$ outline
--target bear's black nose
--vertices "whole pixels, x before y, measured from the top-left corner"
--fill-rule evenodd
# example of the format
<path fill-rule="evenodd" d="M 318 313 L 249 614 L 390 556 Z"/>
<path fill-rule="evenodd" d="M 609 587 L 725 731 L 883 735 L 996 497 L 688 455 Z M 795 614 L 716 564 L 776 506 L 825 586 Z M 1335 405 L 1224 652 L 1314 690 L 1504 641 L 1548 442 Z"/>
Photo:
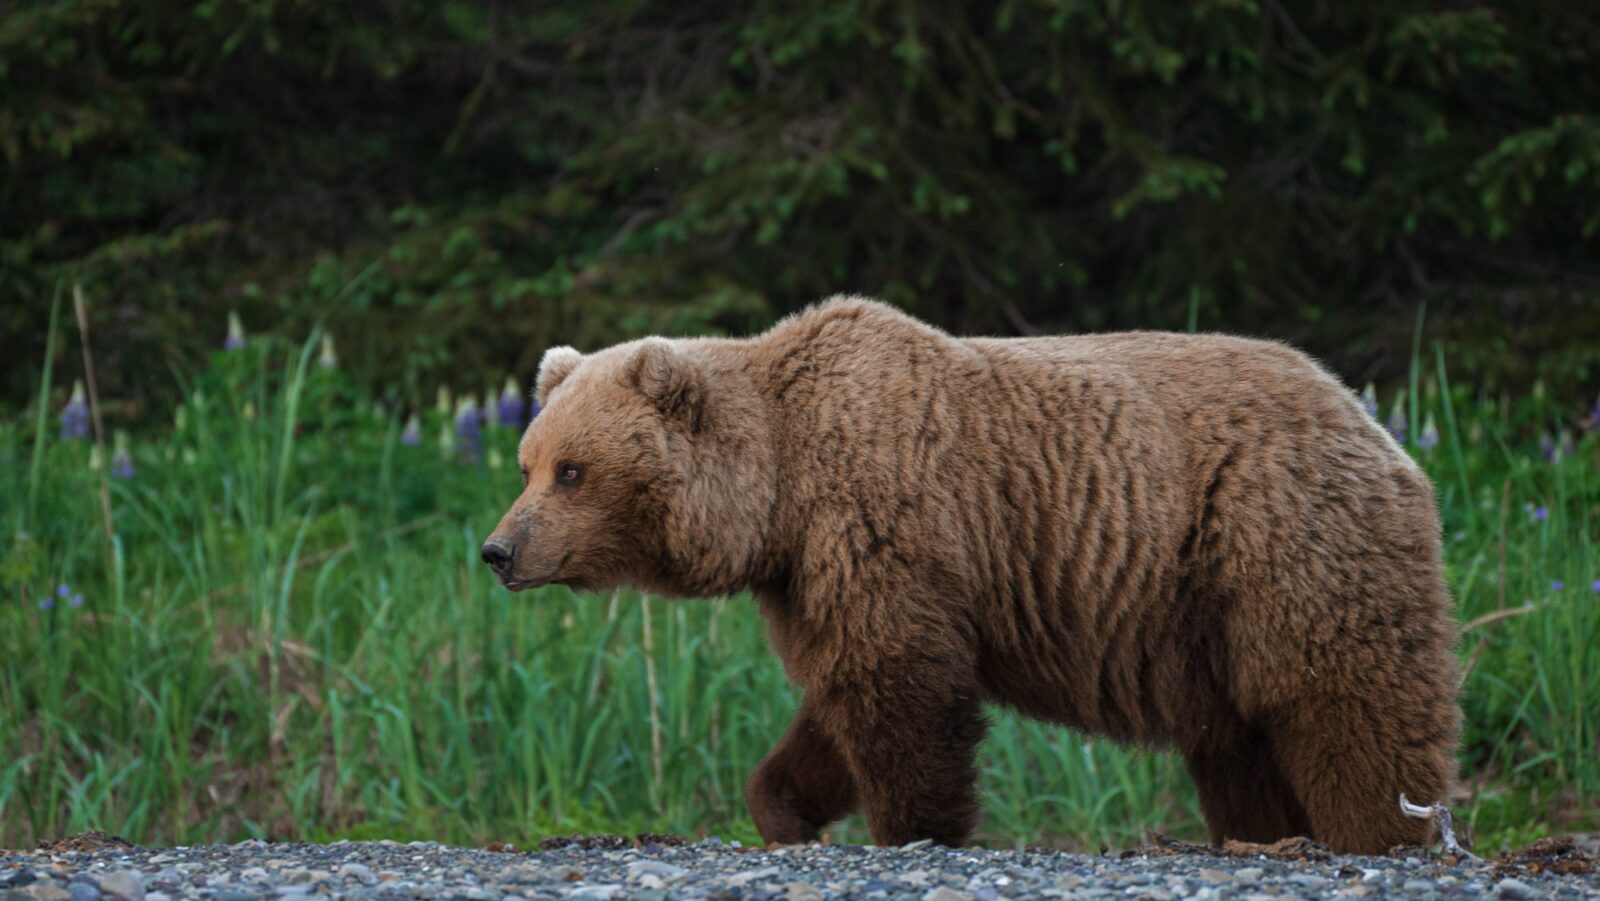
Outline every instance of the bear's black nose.
<path fill-rule="evenodd" d="M 484 562 L 498 573 L 503 573 L 511 566 L 514 556 L 514 547 L 498 537 L 492 537 L 481 547 L 481 556 Z"/>

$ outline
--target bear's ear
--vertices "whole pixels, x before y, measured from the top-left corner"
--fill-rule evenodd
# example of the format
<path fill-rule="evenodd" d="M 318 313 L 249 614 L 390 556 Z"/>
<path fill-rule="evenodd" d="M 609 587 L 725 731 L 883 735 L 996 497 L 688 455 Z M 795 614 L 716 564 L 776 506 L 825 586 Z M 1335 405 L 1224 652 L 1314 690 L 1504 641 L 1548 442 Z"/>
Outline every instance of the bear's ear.
<path fill-rule="evenodd" d="M 550 392 L 574 370 L 583 358 L 581 354 L 570 346 L 550 347 L 543 356 L 536 381 L 535 399 L 541 408 L 547 404 Z"/>
<path fill-rule="evenodd" d="M 703 375 L 696 363 L 662 339 L 646 339 L 628 364 L 627 377 L 637 390 L 667 417 L 681 422 L 692 432 L 698 431 L 702 422 L 706 397 Z"/>

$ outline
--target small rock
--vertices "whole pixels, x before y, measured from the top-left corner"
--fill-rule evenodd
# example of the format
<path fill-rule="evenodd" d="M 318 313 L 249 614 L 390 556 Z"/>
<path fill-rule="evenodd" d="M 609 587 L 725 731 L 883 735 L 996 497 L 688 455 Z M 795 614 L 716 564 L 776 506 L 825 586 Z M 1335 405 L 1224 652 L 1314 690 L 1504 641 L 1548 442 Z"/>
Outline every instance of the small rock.
<path fill-rule="evenodd" d="M 1233 878 L 1243 881 L 1252 881 L 1260 879 L 1264 874 L 1264 870 L 1259 867 L 1246 867 L 1234 871 Z"/>
<path fill-rule="evenodd" d="M 608 901 L 623 894 L 623 887 L 615 884 L 595 884 L 580 887 L 573 891 L 568 897 L 574 901 Z"/>
<path fill-rule="evenodd" d="M 1519 899 L 1529 899 L 1538 895 L 1535 889 L 1526 883 L 1514 878 L 1504 878 L 1495 885 L 1495 893 L 1497 897 L 1519 901 Z"/>
<path fill-rule="evenodd" d="M 243 880 L 251 882 L 265 882 L 269 880 L 270 876 L 264 868 L 258 866 L 248 868 L 239 873 L 239 877 Z"/>
<path fill-rule="evenodd" d="M 108 895 L 120 895 L 132 901 L 143 901 L 145 894 L 145 879 L 140 873 L 130 870 L 120 870 L 99 875 L 97 879 L 100 890 Z"/>
<path fill-rule="evenodd" d="M 770 878 L 779 874 L 780 868 L 773 866 L 739 873 L 727 878 L 726 883 L 731 886 L 744 886 L 754 881 Z"/>
<path fill-rule="evenodd" d="M 1295 873 L 1288 876 L 1288 881 L 1301 885 L 1311 887 L 1319 887 L 1327 885 L 1332 881 L 1329 878 L 1309 873 Z"/>
<path fill-rule="evenodd" d="M 670 879 L 682 876 L 688 872 L 685 868 L 657 860 L 639 860 L 628 864 L 627 871 L 629 879 L 636 881 L 647 875 L 657 877 L 661 879 Z"/>
<path fill-rule="evenodd" d="M 974 901 L 974 896 L 965 892 L 958 891 L 948 887 L 941 886 L 930 891 L 924 895 L 922 901 Z"/>
<path fill-rule="evenodd" d="M 172 896 L 164 892 L 150 892 L 145 895 L 145 901 L 173 901 Z"/>
<path fill-rule="evenodd" d="M 211 896 L 212 901 L 255 901 L 258 897 L 257 893 L 227 889 L 214 891 Z"/>
<path fill-rule="evenodd" d="M 900 850 L 909 852 L 916 851 L 929 847 L 932 843 L 932 839 L 923 839 L 904 844 Z"/>
<path fill-rule="evenodd" d="M 1364 897 L 1370 894 L 1370 890 L 1366 885 L 1354 884 L 1338 889 L 1335 893 L 1342 897 Z"/>
<path fill-rule="evenodd" d="M 650 888 L 640 891 L 635 891 L 629 896 L 632 901 L 665 901 L 667 894 L 663 889 L 657 888 Z"/>
<path fill-rule="evenodd" d="M 1202 868 L 1199 874 L 1201 878 L 1210 883 L 1215 884 L 1222 884 L 1232 881 L 1234 877 L 1233 874 L 1218 870 L 1209 868 Z"/>
<path fill-rule="evenodd" d="M 373 885 L 377 883 L 378 878 L 369 867 L 357 862 L 351 862 L 341 865 L 337 872 L 340 877 L 347 879 L 353 879 L 364 885 Z"/>
<path fill-rule="evenodd" d="M 788 901 L 820 901 L 823 897 L 822 892 L 814 885 L 809 883 L 796 881 L 785 884 L 782 888 Z"/>
<path fill-rule="evenodd" d="M 82 882 L 75 882 L 68 885 L 68 891 L 72 901 L 98 901 L 102 896 L 100 889 L 93 884 Z"/>
<path fill-rule="evenodd" d="M 68 890 L 62 888 L 52 881 L 48 880 L 41 880 L 30 884 L 23 888 L 5 894 L 23 898 L 34 899 L 38 901 L 70 901 L 71 896 Z"/>
<path fill-rule="evenodd" d="M 917 886 L 926 885 L 929 880 L 929 873 L 925 870 L 911 870 L 898 876 L 902 882 Z"/>
<path fill-rule="evenodd" d="M 1402 886 L 1405 891 L 1418 893 L 1425 892 L 1436 891 L 1437 887 L 1435 883 L 1420 879 L 1406 879 Z"/>

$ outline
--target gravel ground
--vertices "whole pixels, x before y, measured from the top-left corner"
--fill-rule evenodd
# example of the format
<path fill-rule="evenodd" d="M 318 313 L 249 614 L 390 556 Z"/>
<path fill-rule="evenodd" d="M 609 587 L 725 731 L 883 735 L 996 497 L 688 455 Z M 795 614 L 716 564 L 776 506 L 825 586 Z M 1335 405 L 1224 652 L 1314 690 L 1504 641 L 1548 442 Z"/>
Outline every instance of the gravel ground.
<path fill-rule="evenodd" d="M 99 835 L 56 842 L 36 852 L 0 852 L 0 901 L 29 899 L 162 901 L 202 897 L 216 901 L 317 896 L 358 898 L 561 899 L 764 899 L 802 901 L 834 897 L 894 901 L 997 901 L 1004 898 L 1254 899 L 1393 898 L 1600 899 L 1600 874 L 1593 855 L 1567 848 L 1519 862 L 1457 867 L 1422 855 L 1400 858 L 1328 857 L 1313 848 L 1306 859 L 1190 853 L 1194 847 L 1171 843 L 1144 852 L 1094 856 L 1040 850 L 1002 851 L 911 845 L 901 848 L 837 845 L 745 850 L 713 838 L 691 844 L 663 837 L 594 837 L 548 842 L 537 852 L 463 849 L 433 843 L 341 842 L 328 845 L 259 842 L 167 849 L 131 847 Z"/>

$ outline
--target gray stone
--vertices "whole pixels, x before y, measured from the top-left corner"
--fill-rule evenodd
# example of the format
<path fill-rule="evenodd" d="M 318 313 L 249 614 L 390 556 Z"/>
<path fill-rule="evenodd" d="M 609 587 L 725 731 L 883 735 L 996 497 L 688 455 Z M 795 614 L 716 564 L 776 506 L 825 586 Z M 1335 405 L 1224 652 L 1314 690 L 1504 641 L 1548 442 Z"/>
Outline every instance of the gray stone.
<path fill-rule="evenodd" d="M 667 892 L 659 888 L 648 889 L 635 891 L 629 896 L 632 901 L 664 901 L 667 897 Z"/>
<path fill-rule="evenodd" d="M 309 884 L 329 878 L 329 874 L 323 871 L 297 867 L 285 869 L 280 873 L 283 880 L 292 885 L 299 884 Z"/>
<path fill-rule="evenodd" d="M 133 870 L 118 870 L 98 875 L 97 879 L 98 887 L 107 895 L 119 895 L 132 901 L 142 901 L 145 897 L 145 881 L 143 875 Z"/>
<path fill-rule="evenodd" d="M 1437 884 L 1426 880 L 1413 878 L 1405 880 L 1402 887 L 1405 891 L 1410 892 L 1419 893 L 1424 892 L 1437 891 Z"/>
<path fill-rule="evenodd" d="M 920 850 L 929 847 L 932 843 L 932 839 L 922 839 L 905 844 L 901 848 L 901 850 L 910 852 Z"/>
<path fill-rule="evenodd" d="M 1495 886 L 1495 893 L 1497 897 L 1519 901 L 1519 899 L 1530 899 L 1535 897 L 1539 894 L 1536 889 L 1526 883 L 1514 878 L 1506 878 L 1498 882 Z"/>
<path fill-rule="evenodd" d="M 100 889 L 91 883 L 81 882 L 75 882 L 68 885 L 68 891 L 73 901 L 98 901 L 102 896 Z"/>
<path fill-rule="evenodd" d="M 350 862 L 340 866 L 337 872 L 340 877 L 347 879 L 353 879 L 364 885 L 373 885 L 378 882 L 378 878 L 369 867 L 357 862 Z"/>
<path fill-rule="evenodd" d="M 577 901 L 609 901 L 622 895 L 624 891 L 623 886 L 612 884 L 595 884 L 580 887 L 573 891 L 568 897 Z"/>
<path fill-rule="evenodd" d="M 239 875 L 240 879 L 251 882 L 265 882 L 269 880 L 270 876 L 264 868 L 258 866 L 245 869 Z"/>
<path fill-rule="evenodd" d="M 71 896 L 68 890 L 62 888 L 50 879 L 37 881 L 11 893 L 37 901 L 70 901 Z"/>
<path fill-rule="evenodd" d="M 787 901 L 821 901 L 823 894 L 818 887 L 809 883 L 796 881 L 782 885 Z"/>
<path fill-rule="evenodd" d="M 628 878 L 636 881 L 647 875 L 665 879 L 672 879 L 685 875 L 688 871 L 682 867 L 661 861 L 646 859 L 629 863 L 627 868 Z"/>
<path fill-rule="evenodd" d="M 949 887 L 941 886 L 926 893 L 921 901 L 974 901 L 974 896 L 965 892 L 955 890 Z"/>
<path fill-rule="evenodd" d="M 775 866 L 734 874 L 725 881 L 731 886 L 743 886 L 757 880 L 767 879 L 779 874 L 780 869 Z"/>
<path fill-rule="evenodd" d="M 1264 869 L 1257 867 L 1248 867 L 1236 870 L 1233 874 L 1234 878 L 1243 881 L 1251 881 L 1260 879 L 1264 874 Z"/>
<path fill-rule="evenodd" d="M 1309 873 L 1295 873 L 1288 876 L 1288 881 L 1301 885 L 1311 887 L 1319 887 L 1327 885 L 1332 881 L 1329 878 Z"/>

